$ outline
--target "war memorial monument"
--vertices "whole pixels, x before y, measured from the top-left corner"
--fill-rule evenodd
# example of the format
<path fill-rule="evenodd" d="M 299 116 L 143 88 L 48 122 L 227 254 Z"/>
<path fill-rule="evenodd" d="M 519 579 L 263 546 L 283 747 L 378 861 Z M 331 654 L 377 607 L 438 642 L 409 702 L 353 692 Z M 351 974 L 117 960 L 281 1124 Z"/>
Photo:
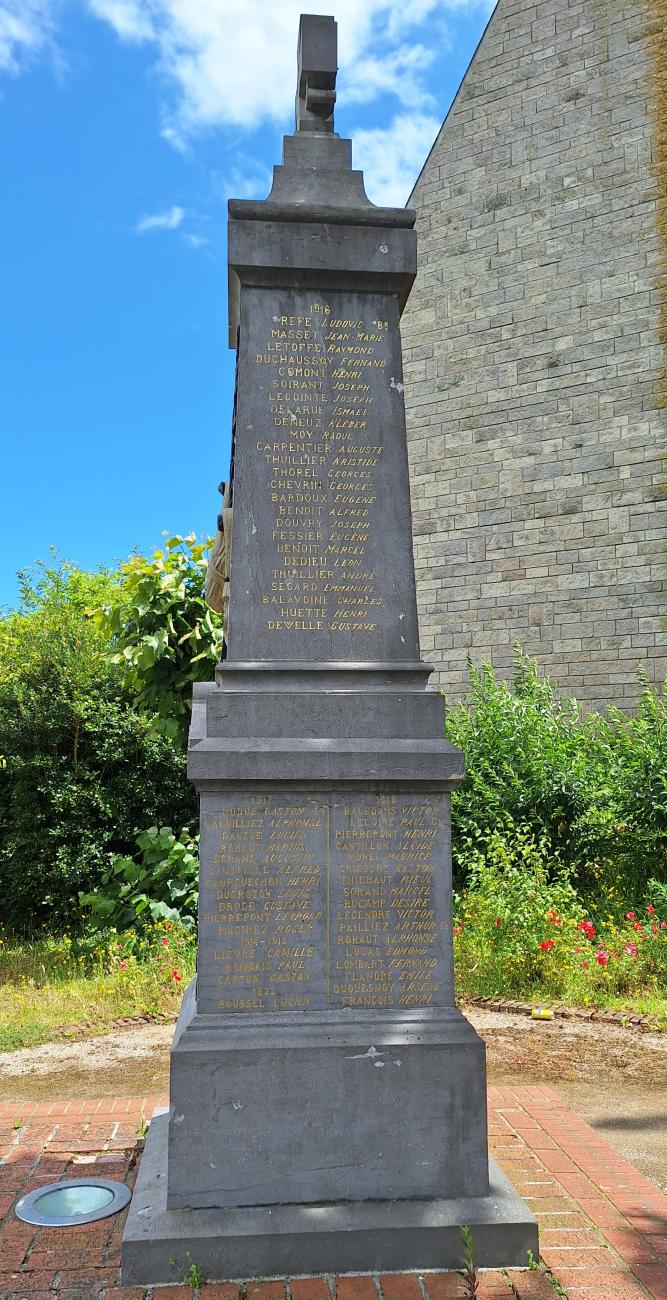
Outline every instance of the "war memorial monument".
<path fill-rule="evenodd" d="M 420 657 L 413 566 L 399 319 L 417 270 L 413 212 L 375 207 L 366 197 L 361 173 L 351 169 L 351 145 L 333 131 L 337 53 L 334 19 L 308 16 L 300 21 L 295 134 L 287 137 L 268 200 L 229 202 L 230 344 L 238 353 L 233 455 L 224 521 L 233 523 L 225 655 L 213 683 L 195 688 L 188 771 L 200 795 L 201 839 L 198 973 L 185 996 L 171 1052 L 170 1110 L 151 1124 L 123 1242 L 123 1284 L 170 1282 L 192 1261 L 208 1279 L 309 1273 L 459 1267 L 461 1225 L 470 1225 L 479 1266 L 524 1265 L 537 1247 L 536 1221 L 487 1153 L 485 1046 L 454 1004 L 448 797 L 464 773 L 463 756 L 443 739 L 443 699 L 427 685 L 431 669 Z"/>

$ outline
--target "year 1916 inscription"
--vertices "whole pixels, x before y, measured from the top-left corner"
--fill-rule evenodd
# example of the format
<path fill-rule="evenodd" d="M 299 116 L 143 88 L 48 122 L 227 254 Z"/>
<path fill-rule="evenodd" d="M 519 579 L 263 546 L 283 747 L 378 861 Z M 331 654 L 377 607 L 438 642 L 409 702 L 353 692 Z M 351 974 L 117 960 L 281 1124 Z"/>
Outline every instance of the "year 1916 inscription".
<path fill-rule="evenodd" d="M 450 920 L 444 866 L 447 859 L 442 802 L 434 796 L 382 795 L 318 796 L 210 795 L 210 807 L 202 809 L 199 1004 L 203 1011 L 296 1010 L 342 1007 L 419 1007 L 451 1004 Z"/>

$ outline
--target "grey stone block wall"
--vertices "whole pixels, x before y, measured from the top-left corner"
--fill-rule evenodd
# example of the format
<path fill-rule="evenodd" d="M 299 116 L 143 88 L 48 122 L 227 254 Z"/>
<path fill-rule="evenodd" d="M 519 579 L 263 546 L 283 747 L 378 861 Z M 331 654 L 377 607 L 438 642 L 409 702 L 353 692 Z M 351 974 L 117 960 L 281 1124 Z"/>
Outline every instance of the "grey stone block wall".
<path fill-rule="evenodd" d="M 665 228 L 665 174 L 660 175 L 656 52 L 667 40 L 667 4 L 653 0 L 501 0 L 408 204 L 418 211 L 419 273 L 402 323 L 415 546 L 422 652 L 438 669 L 439 683 L 453 700 L 461 696 L 467 683 L 466 654 L 508 670 L 516 637 L 562 688 L 593 708 L 610 701 L 627 708 L 637 696 L 636 665 L 641 662 L 654 682 L 665 678 L 667 494 L 665 487 Z"/>

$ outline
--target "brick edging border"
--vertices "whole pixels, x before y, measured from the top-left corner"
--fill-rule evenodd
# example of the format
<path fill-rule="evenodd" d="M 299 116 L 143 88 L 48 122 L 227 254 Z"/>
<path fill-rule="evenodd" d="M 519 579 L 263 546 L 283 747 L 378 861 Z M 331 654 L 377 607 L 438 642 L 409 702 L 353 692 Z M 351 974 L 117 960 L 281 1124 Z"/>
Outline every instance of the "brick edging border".
<path fill-rule="evenodd" d="M 626 1012 L 556 1004 L 548 1008 L 553 1012 L 554 1017 L 566 1019 L 579 1019 L 604 1024 L 605 1023 L 646 1032 L 665 1032 L 664 1028 L 653 1021 L 648 1016 L 630 1011 Z M 481 1007 L 493 1011 L 507 1011 L 530 1016 L 536 1004 L 522 1002 L 511 999 L 496 999 L 488 997 L 467 998 L 462 1006 Z"/>
<path fill-rule="evenodd" d="M 627 1011 L 610 1011 L 600 1010 L 594 1006 L 563 1006 L 559 1004 L 549 1008 L 556 1018 L 566 1021 L 593 1021 L 597 1024 L 614 1024 L 626 1030 L 637 1030 L 646 1034 L 664 1034 L 667 1029 L 651 1020 L 649 1016 Z M 66 1024 L 52 1034 L 55 1039 L 66 1039 L 77 1036 L 86 1037 L 97 1034 L 108 1034 L 109 1030 L 128 1030 L 140 1024 L 176 1024 L 178 1016 L 175 1012 L 171 1015 L 149 1012 L 143 1015 L 118 1015 L 104 1027 L 97 1027 L 85 1021 L 78 1024 Z M 534 1002 L 520 1002 L 510 997 L 467 997 L 461 1006 L 481 1006 L 487 1011 L 513 1011 L 517 1015 L 532 1015 Z"/>
<path fill-rule="evenodd" d="M 657 1024 L 647 1016 L 639 1013 L 569 1006 L 559 1004 L 549 1008 L 557 1018 L 584 1020 L 601 1024 L 605 1023 L 646 1032 L 660 1033 L 667 1032 L 666 1028 Z M 148 1013 L 131 1017 L 116 1017 L 102 1026 L 96 1026 L 87 1021 L 53 1030 L 53 1038 L 49 1041 L 108 1033 L 112 1030 L 139 1026 L 143 1024 L 174 1024 L 178 1018 L 176 1013 Z M 480 1007 L 493 1011 L 505 1011 L 531 1016 L 534 1004 L 511 999 L 498 999 L 487 997 L 466 998 L 461 1006 Z"/>
<path fill-rule="evenodd" d="M 53 1038 L 47 1041 L 59 1040 L 64 1038 L 89 1037 L 105 1034 L 115 1029 L 134 1027 L 138 1027 L 145 1024 L 159 1024 L 164 1025 L 175 1024 L 178 1018 L 178 1013 L 146 1013 L 140 1015 L 124 1017 L 116 1017 L 100 1025 L 85 1021 L 72 1025 L 58 1027 L 53 1030 Z"/>

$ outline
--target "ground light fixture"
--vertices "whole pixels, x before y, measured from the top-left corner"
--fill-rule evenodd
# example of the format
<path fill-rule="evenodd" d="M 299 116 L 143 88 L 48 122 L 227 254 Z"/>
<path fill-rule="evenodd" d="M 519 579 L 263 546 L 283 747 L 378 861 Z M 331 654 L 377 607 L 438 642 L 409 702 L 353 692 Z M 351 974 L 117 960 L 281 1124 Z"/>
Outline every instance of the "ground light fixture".
<path fill-rule="evenodd" d="M 127 1206 L 131 1198 L 131 1190 L 125 1185 L 115 1181 L 94 1178 L 66 1180 L 46 1185 L 29 1193 L 20 1199 L 15 1208 L 16 1216 L 24 1222 L 35 1225 L 51 1227 L 64 1227 L 90 1223 L 115 1214 Z"/>

